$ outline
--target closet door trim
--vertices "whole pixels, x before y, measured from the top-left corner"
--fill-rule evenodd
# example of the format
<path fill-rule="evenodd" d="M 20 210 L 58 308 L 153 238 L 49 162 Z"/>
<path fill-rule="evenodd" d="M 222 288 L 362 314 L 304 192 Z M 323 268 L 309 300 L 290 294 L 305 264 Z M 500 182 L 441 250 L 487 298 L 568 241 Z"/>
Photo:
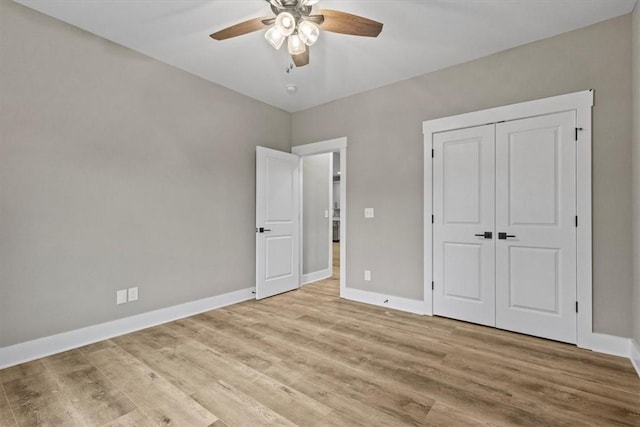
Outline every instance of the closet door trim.
<path fill-rule="evenodd" d="M 592 89 L 573 93 L 498 107 L 459 115 L 436 119 L 423 122 L 424 146 L 424 313 L 433 316 L 433 255 L 432 251 L 433 239 L 432 219 L 433 211 L 433 170 L 432 155 L 434 134 L 488 124 L 533 117 L 568 111 L 576 111 L 576 189 L 577 201 L 576 210 L 578 218 L 577 237 L 577 346 L 598 351 L 602 345 L 601 334 L 594 333 L 592 327 L 592 195 L 591 191 L 592 185 L 591 163 L 592 159 L 592 124 L 591 112 L 594 102 L 594 92 Z"/>

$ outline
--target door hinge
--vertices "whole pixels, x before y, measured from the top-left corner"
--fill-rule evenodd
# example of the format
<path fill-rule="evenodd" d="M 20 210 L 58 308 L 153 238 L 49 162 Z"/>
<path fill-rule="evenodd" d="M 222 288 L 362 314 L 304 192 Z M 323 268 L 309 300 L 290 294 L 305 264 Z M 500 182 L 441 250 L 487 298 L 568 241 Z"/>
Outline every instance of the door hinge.
<path fill-rule="evenodd" d="M 432 281 L 432 290 L 434 290 L 434 281 Z"/>
<path fill-rule="evenodd" d="M 578 301 L 576 301 L 575 304 L 575 310 L 577 314 L 578 312 Z"/>
<path fill-rule="evenodd" d="M 584 129 L 580 127 L 576 127 L 575 130 L 575 141 L 578 141 L 578 132 L 583 130 Z"/>
<path fill-rule="evenodd" d="M 578 216 L 575 216 L 575 227 L 578 227 Z"/>
<path fill-rule="evenodd" d="M 432 218 L 432 224 L 435 223 L 434 215 L 433 214 L 431 220 Z"/>
<path fill-rule="evenodd" d="M 433 149 L 431 150 L 432 158 L 436 157 L 435 156 L 435 150 Z"/>

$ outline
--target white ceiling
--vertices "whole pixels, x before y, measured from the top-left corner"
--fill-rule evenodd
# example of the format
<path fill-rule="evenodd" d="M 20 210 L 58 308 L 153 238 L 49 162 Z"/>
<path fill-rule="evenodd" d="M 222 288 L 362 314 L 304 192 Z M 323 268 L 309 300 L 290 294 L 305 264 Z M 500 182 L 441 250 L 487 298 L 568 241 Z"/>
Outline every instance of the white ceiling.
<path fill-rule="evenodd" d="M 260 0 L 14 0 L 27 6 L 208 80 L 290 112 L 298 111 L 334 100 L 575 29 L 630 12 L 636 0 L 321 0 L 314 9 L 335 9 L 364 16 L 384 23 L 384 28 L 377 39 L 322 32 L 319 40 L 311 49 L 310 65 L 285 73 L 290 62 L 285 47 L 276 52 L 266 41 L 261 31 L 222 41 L 214 41 L 207 35 L 232 24 L 258 16 L 272 16 L 268 3 Z M 295 95 L 287 93 L 286 87 L 291 83 L 299 88 Z"/>

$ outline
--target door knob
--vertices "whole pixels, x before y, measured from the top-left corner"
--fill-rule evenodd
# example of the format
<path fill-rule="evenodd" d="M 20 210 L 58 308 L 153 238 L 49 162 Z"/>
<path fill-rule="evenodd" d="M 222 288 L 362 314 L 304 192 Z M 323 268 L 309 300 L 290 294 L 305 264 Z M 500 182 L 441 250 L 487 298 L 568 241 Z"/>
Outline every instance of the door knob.
<path fill-rule="evenodd" d="M 502 240 L 506 240 L 508 238 L 514 238 L 517 236 L 515 235 L 510 235 L 505 232 L 499 232 L 498 235 L 498 239 Z"/>
<path fill-rule="evenodd" d="M 492 239 L 492 235 L 493 233 L 489 231 L 479 234 L 475 234 L 475 236 L 480 237 L 482 237 L 486 239 Z"/>
<path fill-rule="evenodd" d="M 261 227 L 256 230 L 256 231 L 260 233 L 268 232 L 272 230 L 270 229 L 266 229 L 262 227 Z"/>

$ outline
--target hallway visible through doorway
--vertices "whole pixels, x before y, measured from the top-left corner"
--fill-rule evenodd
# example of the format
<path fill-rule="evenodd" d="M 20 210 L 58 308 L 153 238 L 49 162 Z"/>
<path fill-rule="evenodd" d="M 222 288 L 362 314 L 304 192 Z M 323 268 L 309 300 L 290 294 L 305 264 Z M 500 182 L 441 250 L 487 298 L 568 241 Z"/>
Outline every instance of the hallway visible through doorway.
<path fill-rule="evenodd" d="M 300 286 L 324 287 L 331 282 L 335 287 L 332 292 L 339 296 L 344 292 L 346 276 L 345 266 L 346 242 L 346 179 L 347 167 L 346 137 L 336 139 L 292 147 L 292 153 L 300 156 L 301 206 L 301 226 L 300 263 L 301 275 Z"/>
<path fill-rule="evenodd" d="M 332 276 L 326 279 L 317 281 L 308 285 L 316 292 L 321 290 L 321 293 L 337 297 L 340 297 L 340 242 L 334 242 L 332 248 L 333 265 L 332 268 Z"/>

